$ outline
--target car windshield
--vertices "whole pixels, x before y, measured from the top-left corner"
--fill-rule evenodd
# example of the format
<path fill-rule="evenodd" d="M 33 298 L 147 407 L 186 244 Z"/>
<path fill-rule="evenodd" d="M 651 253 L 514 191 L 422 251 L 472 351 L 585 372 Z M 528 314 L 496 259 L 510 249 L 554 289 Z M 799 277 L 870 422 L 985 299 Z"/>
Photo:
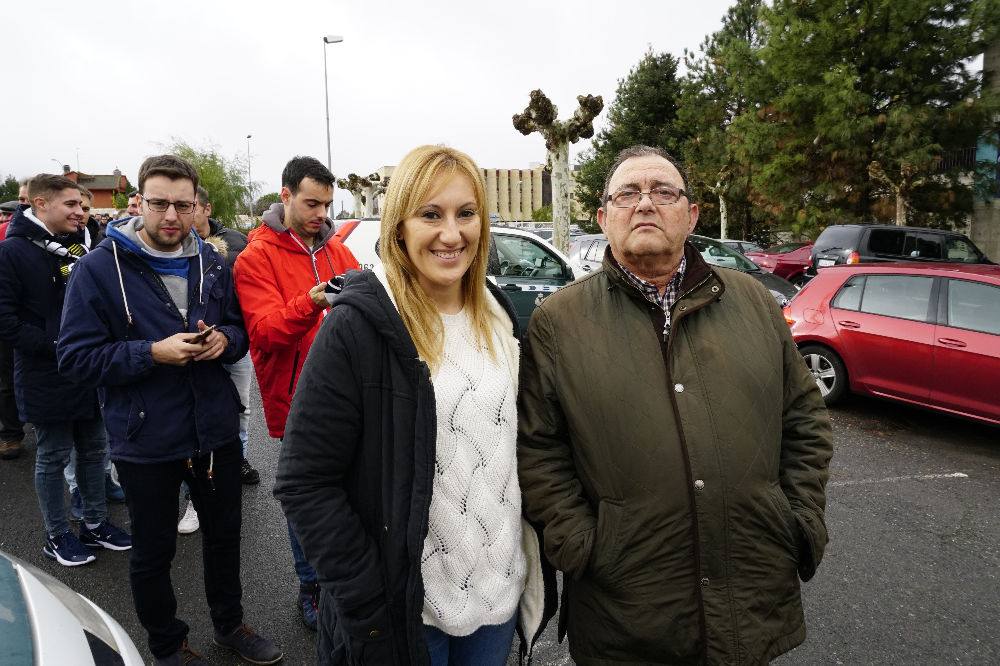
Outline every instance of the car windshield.
<path fill-rule="evenodd" d="M 809 243 L 801 242 L 790 242 L 773 246 L 764 250 L 766 253 L 773 254 L 782 254 L 791 252 L 807 245 Z"/>
<path fill-rule="evenodd" d="M 756 272 L 761 270 L 757 265 L 738 252 L 718 241 L 698 236 L 691 235 L 687 240 L 699 251 L 706 262 L 712 265 L 734 269 L 744 272 Z"/>

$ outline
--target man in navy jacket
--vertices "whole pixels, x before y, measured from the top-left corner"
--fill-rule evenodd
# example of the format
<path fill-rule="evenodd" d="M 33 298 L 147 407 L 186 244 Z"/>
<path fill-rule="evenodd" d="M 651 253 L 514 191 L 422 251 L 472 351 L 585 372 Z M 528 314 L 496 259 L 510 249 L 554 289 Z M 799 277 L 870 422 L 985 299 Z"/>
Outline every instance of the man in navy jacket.
<path fill-rule="evenodd" d="M 108 444 L 97 401 L 95 382 L 75 381 L 60 374 L 57 367 L 56 348 L 67 278 L 87 248 L 64 238 L 75 231 L 83 216 L 83 196 L 78 184 L 62 176 L 39 173 L 27 186 L 31 206 L 17 211 L 0 250 L 0 337 L 14 348 L 14 386 L 21 420 L 32 423 L 36 433 L 35 487 L 46 530 L 43 554 L 65 566 L 79 566 L 93 561 L 96 555 L 87 548 L 125 550 L 131 548 L 130 536 L 106 520 L 103 460 Z M 84 524 L 78 537 L 71 531 L 67 519 L 62 474 L 73 449 L 77 455 Z"/>
<path fill-rule="evenodd" d="M 112 454 L 126 497 L 133 528 L 133 549 L 130 565 L 131 586 L 139 620 L 148 632 L 150 649 L 159 664 L 204 664 L 187 644 L 188 625 L 176 617 L 176 600 L 169 573 L 175 549 L 179 486 L 186 480 L 202 523 L 204 583 L 217 643 L 255 663 L 272 664 L 283 657 L 273 644 L 243 623 L 240 553 L 241 503 L 239 419 L 242 404 L 223 364 L 237 361 L 248 351 L 248 340 L 229 269 L 218 253 L 191 231 L 198 175 L 190 164 L 174 155 L 149 157 L 139 169 L 140 215 L 108 225 L 107 238 L 78 264 L 68 290 L 58 349 L 60 369 L 70 376 L 99 385 Z"/>

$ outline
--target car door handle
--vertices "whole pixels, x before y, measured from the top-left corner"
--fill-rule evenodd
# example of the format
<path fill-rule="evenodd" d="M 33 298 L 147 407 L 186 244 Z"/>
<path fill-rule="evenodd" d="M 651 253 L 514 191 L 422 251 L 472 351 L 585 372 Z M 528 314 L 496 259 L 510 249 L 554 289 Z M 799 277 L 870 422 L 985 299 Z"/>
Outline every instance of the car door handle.
<path fill-rule="evenodd" d="M 501 286 L 501 290 L 506 291 L 520 291 L 521 287 L 517 284 L 513 283 L 506 283 Z"/>
<path fill-rule="evenodd" d="M 963 348 L 968 345 L 964 342 L 956 339 L 948 338 L 939 338 L 938 342 L 946 346 L 959 348 Z"/>
<path fill-rule="evenodd" d="M 856 322 L 847 320 L 843 320 L 838 322 L 838 324 L 846 328 L 856 329 L 860 329 L 861 325 Z"/>

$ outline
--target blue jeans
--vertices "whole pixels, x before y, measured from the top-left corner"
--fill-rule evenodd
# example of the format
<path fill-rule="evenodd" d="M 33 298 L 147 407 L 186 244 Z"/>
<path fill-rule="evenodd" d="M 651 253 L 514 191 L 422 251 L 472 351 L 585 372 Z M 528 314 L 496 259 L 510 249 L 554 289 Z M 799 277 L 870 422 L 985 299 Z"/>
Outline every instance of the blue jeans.
<path fill-rule="evenodd" d="M 106 517 L 105 481 L 104 460 L 108 447 L 103 419 L 99 416 L 93 419 L 35 424 L 37 447 L 35 467 L 35 487 L 46 531 L 50 537 L 56 537 L 69 531 L 66 509 L 63 473 L 70 456 L 70 451 L 75 448 L 77 455 L 77 477 L 82 498 L 85 523 L 100 524 Z"/>
<path fill-rule="evenodd" d="M 77 489 L 76 470 L 76 463 L 77 457 L 75 449 L 71 449 L 70 454 L 69 462 L 64 470 L 64 478 L 69 488 L 71 494 Z M 110 459 L 110 449 L 108 449 L 105 455 L 104 462 L 104 468 L 106 476 L 112 476 L 112 463 Z"/>
<path fill-rule="evenodd" d="M 250 391 L 254 369 L 249 352 L 243 358 L 232 364 L 223 364 L 224 369 L 228 372 L 237 391 L 244 409 L 240 416 L 240 427 L 239 436 L 242 446 L 243 459 L 246 459 L 246 453 L 248 438 L 248 429 L 250 402 Z"/>
<path fill-rule="evenodd" d="M 318 579 L 317 573 L 307 560 L 290 523 L 288 523 L 288 533 L 294 562 L 295 570 L 301 584 L 307 584 L 316 583 Z"/>
<path fill-rule="evenodd" d="M 505 666 L 513 640 L 517 617 L 516 611 L 511 619 L 500 625 L 483 626 L 468 636 L 460 637 L 450 636 L 434 626 L 423 625 L 424 636 L 432 666 Z"/>

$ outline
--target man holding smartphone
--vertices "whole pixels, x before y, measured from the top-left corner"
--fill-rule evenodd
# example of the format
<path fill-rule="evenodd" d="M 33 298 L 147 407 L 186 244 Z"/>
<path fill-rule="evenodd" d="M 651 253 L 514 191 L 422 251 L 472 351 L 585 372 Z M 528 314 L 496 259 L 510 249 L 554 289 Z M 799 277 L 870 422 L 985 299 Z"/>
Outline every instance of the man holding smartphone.
<path fill-rule="evenodd" d="M 159 664 L 205 664 L 187 644 L 188 625 L 176 617 L 176 600 L 169 573 L 177 539 L 178 490 L 186 480 L 202 524 L 205 591 L 215 631 L 214 642 L 257 664 L 271 664 L 283 658 L 278 648 L 243 623 L 240 553 L 241 503 L 239 420 L 240 400 L 223 364 L 235 362 L 247 352 L 247 337 L 229 269 L 216 250 L 191 232 L 198 175 L 190 164 L 174 155 L 149 157 L 139 169 L 139 216 L 110 224 L 104 241 L 76 265 L 68 290 L 57 352 L 61 370 L 68 376 L 100 386 L 111 451 L 125 492 L 133 530 L 130 580 L 138 617 L 148 634 L 149 648 Z"/>
<path fill-rule="evenodd" d="M 298 156 L 289 161 L 282 172 L 281 202 L 272 205 L 263 217 L 263 224 L 250 232 L 248 244 L 234 266 L 237 289 L 246 314 L 251 354 L 260 389 L 269 435 L 281 440 L 299 372 L 330 304 L 325 294 L 326 284 L 332 277 L 360 267 L 353 255 L 334 235 L 334 226 L 327 214 L 334 195 L 334 175 L 316 158 Z M 316 631 L 319 594 L 318 575 L 305 558 L 292 525 L 288 527 L 291 550 L 299 582 L 298 609 L 306 626 Z"/>

